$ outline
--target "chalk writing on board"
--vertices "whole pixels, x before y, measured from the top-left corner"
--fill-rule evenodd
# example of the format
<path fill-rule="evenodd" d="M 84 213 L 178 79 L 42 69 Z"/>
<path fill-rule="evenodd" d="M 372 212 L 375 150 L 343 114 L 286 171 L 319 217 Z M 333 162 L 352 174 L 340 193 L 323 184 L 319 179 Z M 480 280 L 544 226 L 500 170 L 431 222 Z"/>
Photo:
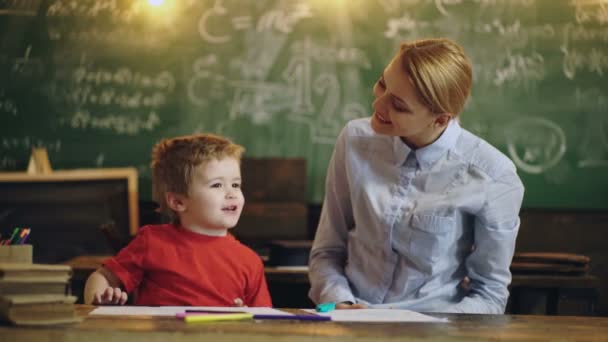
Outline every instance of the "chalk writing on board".
<path fill-rule="evenodd" d="M 126 67 L 118 67 L 113 69 L 99 68 L 88 68 L 84 66 L 78 66 L 73 73 L 73 80 L 78 84 L 88 83 L 97 85 L 101 85 L 105 84 L 112 85 L 128 86 L 146 88 L 151 88 L 166 91 L 172 91 L 175 87 L 175 77 L 168 71 L 157 71 L 153 74 L 148 74 L 141 72 L 135 72 Z"/>
<path fill-rule="evenodd" d="M 230 67 L 237 70 L 243 79 L 239 80 L 229 80 L 215 71 L 222 68 L 220 60 L 213 54 L 198 57 L 194 62 L 192 68 L 194 72 L 188 82 L 187 91 L 189 100 L 199 106 L 207 106 L 214 101 L 223 100 L 226 94 L 232 94 L 227 120 L 218 123 L 216 129 L 220 132 L 224 132 L 231 126 L 230 122 L 240 118 L 248 118 L 253 125 L 271 125 L 277 115 L 287 115 L 288 121 L 308 125 L 310 134 L 310 142 L 314 144 L 333 144 L 336 136 L 344 123 L 350 119 L 368 115 L 361 104 L 343 99 L 341 86 L 335 70 L 335 64 L 347 65 L 355 70 L 368 69 L 372 66 L 369 58 L 361 49 L 352 47 L 328 45 L 313 41 L 310 37 L 306 36 L 291 43 L 285 50 L 290 56 L 285 66 L 281 70 L 279 79 L 269 76 L 269 72 L 286 41 L 283 33 L 273 33 L 265 38 L 265 44 L 257 44 L 248 50 L 249 59 L 236 58 L 228 62 Z"/>
<path fill-rule="evenodd" d="M 95 27 L 85 28 L 81 30 L 74 30 L 67 24 L 60 22 L 59 23 L 53 22 L 48 25 L 48 33 L 50 40 L 76 43 L 80 43 L 81 45 L 94 44 L 116 47 L 123 47 L 130 50 L 143 48 L 147 49 L 152 48 L 160 48 L 162 42 L 159 38 L 159 34 L 142 34 L 140 30 L 135 30 L 129 27 L 121 27 L 119 26 L 100 29 Z"/>
<path fill-rule="evenodd" d="M 47 16 L 52 17 L 95 17 L 104 16 L 124 22 L 129 22 L 145 8 L 145 2 L 141 1 L 123 2 L 125 1 L 109 0 L 75 1 L 70 0 L 54 0 L 49 7 L 47 11 Z"/>
<path fill-rule="evenodd" d="M 223 4 L 223 0 L 215 0 L 214 5 L 209 9 L 203 12 L 198 23 L 198 30 L 201 38 L 207 42 L 215 44 L 220 44 L 229 42 L 232 36 L 231 32 L 217 32 L 220 30 L 213 30 L 210 23 L 215 19 L 228 20 L 231 24 L 231 29 L 237 31 L 247 30 L 251 28 L 254 19 L 250 16 L 238 16 L 230 18 L 231 14 Z M 290 33 L 298 22 L 303 19 L 311 17 L 312 13 L 308 4 L 303 2 L 295 2 L 293 5 L 278 9 L 273 9 L 262 15 L 255 26 L 258 32 L 265 31 L 277 31 L 286 34 Z"/>
<path fill-rule="evenodd" d="M 294 96 L 292 104 L 292 112 L 297 113 L 309 113 L 314 110 L 314 106 L 312 102 L 311 83 L 311 60 L 305 55 L 293 57 L 281 75 L 287 82 L 288 87 L 293 90 Z"/>
<path fill-rule="evenodd" d="M 5 96 L 4 92 L 0 90 L 0 118 L 4 115 L 8 114 L 10 116 L 17 116 L 18 112 L 17 106 L 16 105 L 13 100 Z"/>
<path fill-rule="evenodd" d="M 563 40 L 559 49 L 563 55 L 563 72 L 568 79 L 574 79 L 580 69 L 601 76 L 608 70 L 608 55 L 603 48 L 593 47 L 584 49 L 581 47 L 577 47 L 577 43 L 594 42 L 602 42 L 608 45 L 608 27 L 591 28 L 573 24 L 568 22 L 563 28 Z M 608 5 L 605 5 L 606 18 L 608 23 Z"/>
<path fill-rule="evenodd" d="M 563 39 L 562 46 L 567 47 L 576 43 L 585 42 L 594 42 L 592 41 L 608 42 L 608 28 L 604 27 L 593 28 L 587 27 L 580 25 L 576 25 L 572 23 L 568 23 L 562 28 L 563 34 Z"/>
<path fill-rule="evenodd" d="M 258 31 L 275 30 L 282 33 L 287 34 L 293 31 L 295 25 L 302 19 L 312 17 L 312 13 L 308 3 L 300 2 L 286 8 L 270 10 L 269 12 L 262 15 L 256 27 Z"/>
<path fill-rule="evenodd" d="M 93 116 L 88 110 L 77 110 L 70 118 L 59 121 L 75 129 L 80 129 L 85 130 L 89 129 L 104 130 L 109 130 L 119 134 L 136 135 L 143 131 L 152 131 L 160 125 L 160 118 L 156 112 L 152 111 L 142 117 L 129 117 L 118 114 L 108 114 L 101 116 Z"/>
<path fill-rule="evenodd" d="M 105 154 L 103 153 L 99 153 L 96 158 L 94 163 L 96 167 L 103 167 L 104 165 L 105 158 Z"/>
<path fill-rule="evenodd" d="M 291 52 L 295 55 L 305 55 L 311 58 L 314 62 L 325 63 L 338 63 L 360 67 L 363 69 L 371 69 L 371 62 L 365 51 L 357 47 L 343 46 L 335 46 L 323 45 L 312 40 L 308 36 L 304 39 L 295 41 L 291 46 Z"/>
<path fill-rule="evenodd" d="M 231 37 L 229 34 L 220 34 L 212 32 L 208 26 L 210 19 L 215 16 L 224 16 L 228 15 L 228 11 L 223 5 L 221 0 L 216 0 L 213 6 L 208 10 L 203 13 L 199 21 L 198 29 L 201 37 L 204 40 L 210 43 L 218 44 L 223 43 L 230 41 Z"/>
<path fill-rule="evenodd" d="M 544 118 L 523 118 L 512 122 L 507 130 L 507 144 L 509 156 L 520 169 L 531 174 L 539 174 L 549 169 L 557 164 L 563 157 L 566 151 L 566 137 L 561 127 L 549 120 Z"/>
<path fill-rule="evenodd" d="M 209 70 L 218 64 L 218 58 L 213 53 L 205 56 L 197 58 L 193 63 L 193 76 L 188 80 L 187 87 L 187 95 L 189 100 L 193 103 L 199 106 L 207 106 L 210 100 L 222 98 L 224 96 L 225 76 Z"/>
<path fill-rule="evenodd" d="M 292 89 L 285 89 L 284 85 L 266 82 L 235 81 L 230 83 L 234 90 L 234 95 L 230 107 L 229 118 L 233 120 L 239 117 L 249 117 L 252 123 L 259 125 L 266 124 L 270 122 L 275 114 L 290 107 L 290 95 L 293 96 Z"/>
<path fill-rule="evenodd" d="M 544 58 L 540 54 L 535 52 L 528 56 L 520 54 L 515 54 L 509 53 L 504 58 L 504 66 L 496 70 L 496 74 L 493 82 L 495 86 L 500 86 L 507 82 L 513 85 L 519 86 L 523 85 L 527 88 L 532 81 L 539 81 L 543 79 L 545 74 L 544 67 Z"/>
<path fill-rule="evenodd" d="M 604 75 L 604 70 L 608 68 L 608 54 L 596 48 L 592 48 L 586 52 L 566 48 L 565 46 L 560 49 L 564 56 L 563 69 L 565 76 L 569 79 L 574 79 L 579 69 L 596 74 L 600 76 Z"/>
<path fill-rule="evenodd" d="M 35 15 L 38 7 L 40 3 L 40 0 L 2 0 L 0 3 L 0 15 Z"/>
<path fill-rule="evenodd" d="M 7 156 L 0 156 L 0 168 L 5 169 L 15 169 L 17 165 L 17 161 L 15 158 Z"/>
<path fill-rule="evenodd" d="M 591 116 L 580 118 L 586 120 L 586 126 L 582 137 L 582 141 L 578 145 L 578 154 L 579 156 L 578 167 L 582 168 L 599 167 L 604 167 L 608 166 L 608 118 L 605 114 L 601 116 Z M 583 113 L 590 112 L 608 112 L 608 96 L 598 88 L 584 90 L 577 88 L 575 94 L 575 101 L 577 105 Z"/>
<path fill-rule="evenodd" d="M 176 81 L 171 72 L 163 70 L 152 73 L 138 72 L 126 67 L 103 68 L 81 65 L 72 70 L 68 67 L 64 72 L 66 85 L 59 81 L 50 87 L 53 97 L 56 101 L 70 105 L 74 110 L 64 115 L 58 122 L 75 129 L 88 130 L 92 129 L 101 130 L 109 130 L 119 134 L 136 135 L 143 131 L 151 131 L 158 127 L 161 121 L 158 110 L 166 104 L 175 87 Z"/>
<path fill-rule="evenodd" d="M 414 5 L 418 5 L 420 3 L 433 3 L 438 12 L 445 16 L 450 16 L 450 7 L 455 7 L 463 4 L 467 1 L 465 0 L 405 0 L 403 2 L 410 6 Z M 488 7 L 493 7 L 495 8 L 512 6 L 515 7 L 530 7 L 535 4 L 537 0 L 473 0 L 473 2 L 479 4 L 479 6 L 483 8 Z"/>
<path fill-rule="evenodd" d="M 608 5 L 605 0 L 590 0 L 588 1 L 571 1 L 571 3 L 575 9 L 575 18 L 578 23 L 586 23 L 590 22 L 593 23 L 604 24 L 608 23 Z"/>
<path fill-rule="evenodd" d="M 44 70 L 44 66 L 42 62 L 39 58 L 30 58 L 31 46 L 30 44 L 25 50 L 23 57 L 16 58 L 10 71 L 10 76 L 12 79 L 27 80 L 37 79 L 43 74 Z"/>
<path fill-rule="evenodd" d="M 45 139 L 33 136 L 26 135 L 21 137 L 11 137 L 5 136 L 0 139 L 0 148 L 7 150 L 13 150 L 30 151 L 34 147 L 42 147 L 46 148 L 50 152 L 57 152 L 61 151 L 62 145 L 61 140 L 57 139 Z"/>
<path fill-rule="evenodd" d="M 526 48 L 530 41 L 547 40 L 554 38 L 556 35 L 556 30 L 553 24 L 522 25 L 519 19 L 515 19 L 511 22 L 506 22 L 504 19 L 496 18 L 488 22 L 480 22 L 473 24 L 472 31 L 479 34 L 488 34 L 494 36 L 498 35 L 500 42 L 512 49 Z"/>

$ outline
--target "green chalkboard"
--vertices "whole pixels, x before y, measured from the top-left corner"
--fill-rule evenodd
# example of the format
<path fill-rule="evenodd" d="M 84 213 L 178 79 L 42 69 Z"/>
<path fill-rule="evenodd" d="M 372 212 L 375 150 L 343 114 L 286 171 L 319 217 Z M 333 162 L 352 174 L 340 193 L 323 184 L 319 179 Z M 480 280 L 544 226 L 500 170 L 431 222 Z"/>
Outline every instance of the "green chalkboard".
<path fill-rule="evenodd" d="M 325 171 L 337 135 L 347 120 L 371 115 L 372 85 L 403 40 L 444 35 L 462 43 L 474 63 L 475 86 L 462 118 L 462 124 L 509 155 L 517 165 L 526 187 L 525 207 L 574 208 L 608 208 L 608 6 L 605 1 L 502 0 L 167 0 L 158 8 L 149 4 L 155 1 L 126 0 L 0 1 L 0 170 L 25 170 L 31 146 L 46 146 L 54 168 L 80 168 L 136 166 L 140 172 L 141 198 L 150 199 L 149 159 L 151 146 L 162 137 L 209 131 L 226 135 L 246 146 L 249 157 L 303 157 L 308 161 L 308 201 L 319 203 L 323 199 Z"/>

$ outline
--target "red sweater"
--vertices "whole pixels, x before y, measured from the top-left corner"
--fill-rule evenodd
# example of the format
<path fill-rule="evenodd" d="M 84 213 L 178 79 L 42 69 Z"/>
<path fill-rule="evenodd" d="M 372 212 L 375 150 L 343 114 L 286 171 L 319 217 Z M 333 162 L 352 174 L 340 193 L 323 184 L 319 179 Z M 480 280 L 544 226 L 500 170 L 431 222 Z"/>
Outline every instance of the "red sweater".
<path fill-rule="evenodd" d="M 105 261 L 104 265 L 120 279 L 126 291 L 130 293 L 137 288 L 136 305 L 199 306 L 232 306 L 235 298 L 243 299 L 244 305 L 252 307 L 272 306 L 264 274 L 263 264 L 259 256 L 253 251 L 239 242 L 231 235 L 215 237 L 198 234 L 177 226 L 166 224 L 142 227 L 132 242 L 111 259 Z"/>

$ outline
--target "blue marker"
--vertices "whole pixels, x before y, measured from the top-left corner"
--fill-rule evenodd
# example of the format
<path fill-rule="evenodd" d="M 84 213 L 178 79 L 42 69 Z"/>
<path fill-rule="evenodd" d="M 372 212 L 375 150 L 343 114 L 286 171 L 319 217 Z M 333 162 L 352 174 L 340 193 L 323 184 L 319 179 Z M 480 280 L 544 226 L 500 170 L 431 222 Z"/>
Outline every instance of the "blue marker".
<path fill-rule="evenodd" d="M 322 303 L 317 305 L 316 307 L 316 311 L 319 312 L 328 312 L 336 309 L 336 304 L 333 302 L 328 302 L 326 303 Z"/>

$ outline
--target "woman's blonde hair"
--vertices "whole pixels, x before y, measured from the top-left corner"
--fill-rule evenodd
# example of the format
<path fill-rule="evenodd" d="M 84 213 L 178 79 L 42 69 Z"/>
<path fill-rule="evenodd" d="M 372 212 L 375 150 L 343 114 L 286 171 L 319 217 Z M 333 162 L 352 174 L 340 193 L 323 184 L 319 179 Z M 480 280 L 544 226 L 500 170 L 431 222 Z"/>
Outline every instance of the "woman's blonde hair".
<path fill-rule="evenodd" d="M 403 68 L 410 78 L 413 85 L 422 104 L 429 108 L 432 113 L 452 113 L 455 117 L 462 111 L 470 92 L 472 81 L 472 69 L 471 64 L 462 47 L 456 43 L 446 38 L 437 38 L 433 39 L 425 39 L 402 43 L 399 55 Z"/>
<path fill-rule="evenodd" d="M 161 213 L 166 214 L 174 222 L 179 222 L 177 215 L 169 208 L 165 198 L 166 192 L 174 192 L 179 194 L 188 195 L 195 168 L 200 165 L 213 159 L 218 160 L 228 157 L 233 158 L 240 162 L 244 148 L 223 137 L 211 134 L 197 134 L 160 140 L 153 148 L 151 165 L 153 178 L 153 197 L 159 203 Z"/>

